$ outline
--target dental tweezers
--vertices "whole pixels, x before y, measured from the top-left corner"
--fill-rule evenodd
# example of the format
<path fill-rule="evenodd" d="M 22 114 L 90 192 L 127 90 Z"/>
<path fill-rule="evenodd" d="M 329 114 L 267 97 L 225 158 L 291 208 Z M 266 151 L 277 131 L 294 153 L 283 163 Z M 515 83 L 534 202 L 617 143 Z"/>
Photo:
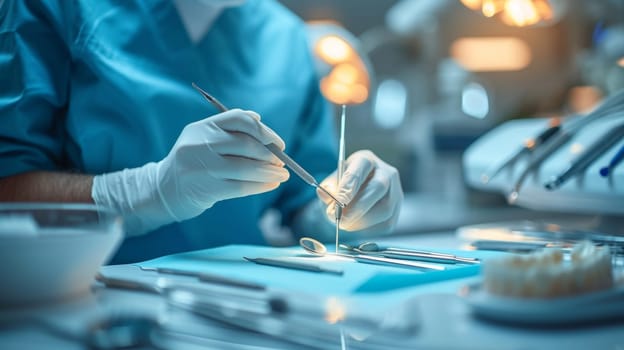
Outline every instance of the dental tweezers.
<path fill-rule="evenodd" d="M 319 184 L 317 180 L 308 172 L 289 156 L 281 150 L 278 146 L 271 142 L 270 144 L 263 145 L 272 153 L 283 162 L 284 162 L 286 166 L 302 179 L 307 184 L 319 189 L 330 197 L 336 203 L 343 208 L 347 205 L 338 199 L 327 190 Z M 209 102 L 222 112 L 228 111 L 228 108 L 225 106 L 215 98 L 202 89 L 193 82 L 192 86 Z"/>

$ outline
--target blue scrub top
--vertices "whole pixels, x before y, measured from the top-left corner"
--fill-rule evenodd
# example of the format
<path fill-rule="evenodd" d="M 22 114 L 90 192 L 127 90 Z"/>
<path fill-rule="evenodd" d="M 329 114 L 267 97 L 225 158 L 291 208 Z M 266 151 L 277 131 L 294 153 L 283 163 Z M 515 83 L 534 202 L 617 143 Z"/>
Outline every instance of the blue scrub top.
<path fill-rule="evenodd" d="M 194 81 L 228 106 L 257 111 L 265 123 L 285 139 L 287 152 L 320 180 L 334 170 L 336 145 L 331 110 L 320 93 L 303 23 L 279 4 L 266 0 L 249 0 L 242 6 L 225 10 L 198 44 L 191 41 L 171 0 L 84 0 L 76 1 L 54 0 L 37 1 L 5 0 L 0 11 L 0 177 L 36 170 L 57 170 L 96 174 L 141 166 L 165 157 L 186 124 L 217 113 L 190 85 Z M 168 225 L 146 235 L 126 239 L 114 258 L 112 263 L 129 263 L 172 253 L 235 243 L 266 244 L 258 227 L 259 218 L 269 208 L 280 209 L 285 226 L 289 224 L 297 210 L 315 197 L 314 190 L 292 175 L 290 180 L 273 192 L 220 202 L 194 219 Z"/>

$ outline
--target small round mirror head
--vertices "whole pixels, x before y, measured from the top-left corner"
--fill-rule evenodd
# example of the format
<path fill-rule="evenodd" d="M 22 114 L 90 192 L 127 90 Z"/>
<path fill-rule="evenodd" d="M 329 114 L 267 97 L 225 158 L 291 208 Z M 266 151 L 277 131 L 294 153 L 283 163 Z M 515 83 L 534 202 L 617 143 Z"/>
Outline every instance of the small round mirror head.
<path fill-rule="evenodd" d="M 368 252 L 372 252 L 379 251 L 380 249 L 378 245 L 374 242 L 365 242 L 359 245 L 358 244 L 358 249 L 362 251 Z"/>
<path fill-rule="evenodd" d="M 327 249 L 325 245 L 317 240 L 309 237 L 302 237 L 299 242 L 300 246 L 305 250 L 315 255 L 323 256 L 327 254 Z"/>

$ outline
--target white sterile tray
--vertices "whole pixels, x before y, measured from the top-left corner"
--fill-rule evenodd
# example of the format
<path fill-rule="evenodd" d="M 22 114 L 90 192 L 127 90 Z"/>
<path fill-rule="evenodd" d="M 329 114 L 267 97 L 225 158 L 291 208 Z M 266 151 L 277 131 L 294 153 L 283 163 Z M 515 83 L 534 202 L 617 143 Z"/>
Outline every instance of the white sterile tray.
<path fill-rule="evenodd" d="M 624 319 L 624 285 L 620 283 L 611 289 L 574 296 L 544 299 L 505 297 L 492 294 L 483 289 L 481 285 L 475 285 L 467 286 L 460 291 L 460 295 L 468 304 L 475 315 L 491 320 L 514 324 L 536 326 L 542 325 L 557 326 L 575 324 L 587 324 L 601 321 L 618 320 Z"/>
<path fill-rule="evenodd" d="M 544 184 L 565 170 L 575 158 L 613 127 L 624 123 L 624 117 L 615 116 L 596 120 L 578 131 L 571 140 L 562 146 L 543 162 L 540 167 L 526 178 L 514 204 L 538 210 L 615 215 L 624 214 L 624 164 L 620 164 L 607 178 L 600 176 L 599 172 L 602 167 L 606 166 L 617 152 L 624 144 L 624 139 L 620 140 L 588 167 L 584 173 L 570 180 L 557 190 L 549 191 L 544 188 Z M 499 192 L 507 196 L 511 191 L 515 182 L 526 167 L 530 157 L 523 157 L 500 173 L 488 183 L 482 182 L 482 176 L 498 164 L 502 163 L 523 146 L 526 141 L 535 137 L 548 127 L 549 119 L 526 119 L 510 121 L 488 132 L 469 147 L 462 158 L 466 182 L 472 187 L 488 191 Z M 563 120 L 564 127 L 569 120 Z"/>

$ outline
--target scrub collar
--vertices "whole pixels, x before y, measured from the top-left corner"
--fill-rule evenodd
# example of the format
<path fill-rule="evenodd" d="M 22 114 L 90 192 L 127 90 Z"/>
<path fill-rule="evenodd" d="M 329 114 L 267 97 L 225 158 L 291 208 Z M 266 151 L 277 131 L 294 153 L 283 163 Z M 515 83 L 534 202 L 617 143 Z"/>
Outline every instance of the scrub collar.
<path fill-rule="evenodd" d="M 174 0 L 174 4 L 177 9 L 186 30 L 189 36 L 194 43 L 199 42 L 205 35 L 211 27 L 214 22 L 225 8 L 241 6 L 246 0 Z"/>

